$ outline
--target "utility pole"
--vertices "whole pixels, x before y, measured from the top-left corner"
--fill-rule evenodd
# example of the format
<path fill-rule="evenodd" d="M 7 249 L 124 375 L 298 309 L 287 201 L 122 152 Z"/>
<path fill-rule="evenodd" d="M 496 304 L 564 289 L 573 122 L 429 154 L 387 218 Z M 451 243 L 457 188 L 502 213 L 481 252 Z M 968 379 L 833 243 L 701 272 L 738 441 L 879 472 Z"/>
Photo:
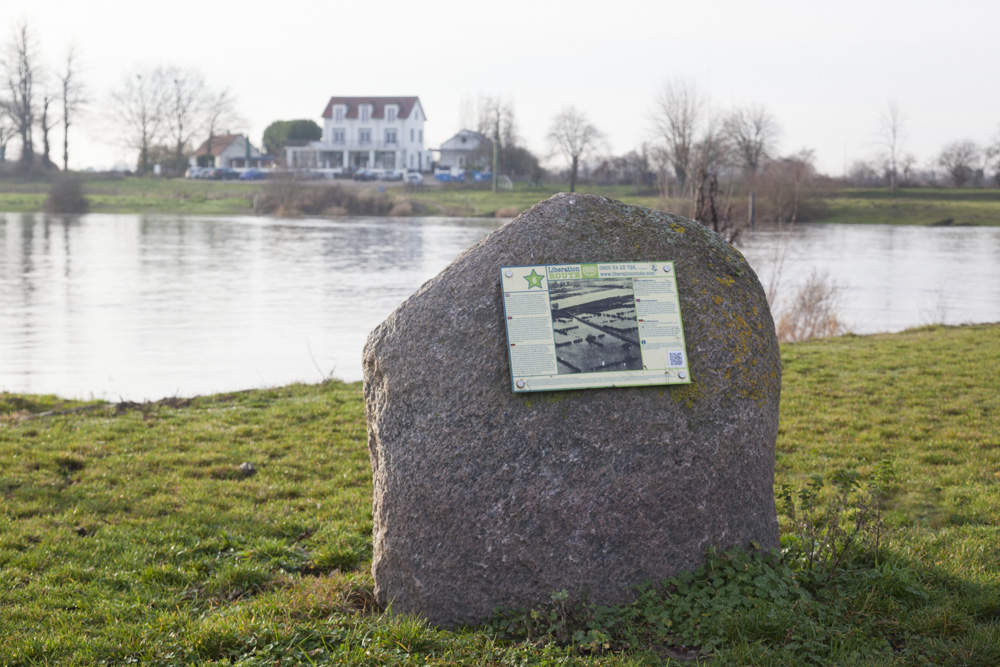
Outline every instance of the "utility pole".
<path fill-rule="evenodd" d="M 492 176 L 492 191 L 495 195 L 498 190 L 498 161 L 500 137 L 500 109 L 498 104 L 495 111 L 496 117 L 494 126 L 493 147 Z"/>

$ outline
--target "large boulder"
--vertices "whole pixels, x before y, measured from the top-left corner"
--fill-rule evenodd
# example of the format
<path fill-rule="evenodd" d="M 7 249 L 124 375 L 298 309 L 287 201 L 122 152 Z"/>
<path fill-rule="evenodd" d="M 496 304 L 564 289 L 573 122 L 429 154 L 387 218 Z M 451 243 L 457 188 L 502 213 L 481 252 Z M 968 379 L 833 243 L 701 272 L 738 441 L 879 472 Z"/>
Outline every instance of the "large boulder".
<path fill-rule="evenodd" d="M 779 349 L 765 296 L 757 277 L 740 253 L 700 223 L 596 196 L 562 194 L 538 204 L 463 253 L 439 275 L 425 284 L 369 335 L 364 354 L 364 388 L 374 486 L 374 575 L 377 601 L 445 626 L 479 622 L 500 606 L 514 609 L 546 602 L 556 590 L 606 605 L 631 599 L 634 584 L 665 578 L 702 563 L 707 547 L 757 544 L 765 549 L 779 545 L 772 483 L 780 388 Z M 518 394 L 512 392 L 500 281 L 500 266 L 628 260 L 674 261 L 692 384 Z"/>

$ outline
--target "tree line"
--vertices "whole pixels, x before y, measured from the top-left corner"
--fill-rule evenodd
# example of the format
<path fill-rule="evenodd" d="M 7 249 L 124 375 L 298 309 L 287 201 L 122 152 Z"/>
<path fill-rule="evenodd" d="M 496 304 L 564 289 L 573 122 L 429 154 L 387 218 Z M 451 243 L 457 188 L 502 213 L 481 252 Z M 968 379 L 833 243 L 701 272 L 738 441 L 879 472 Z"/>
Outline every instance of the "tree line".
<path fill-rule="evenodd" d="M 137 156 L 136 172 L 145 176 L 154 162 L 182 172 L 195 137 L 204 136 L 209 143 L 222 131 L 244 123 L 236 110 L 234 95 L 227 89 L 211 87 L 198 69 L 173 66 L 136 69 L 124 75 L 120 84 L 108 94 L 104 121 L 117 141 Z M 4 75 L 0 87 L 0 163 L 8 162 L 8 147 L 15 138 L 20 149 L 15 169 L 23 174 L 34 174 L 59 168 L 50 155 L 52 131 L 59 123 L 63 127 L 62 170 L 68 170 L 70 129 L 95 98 L 83 81 L 79 54 L 75 47 L 70 47 L 57 67 L 51 67 L 40 58 L 38 40 L 29 24 L 23 20 L 14 28 L 12 38 L 0 53 L 0 69 Z"/>
<path fill-rule="evenodd" d="M 52 130 L 61 123 L 63 131 L 63 169 L 67 169 L 69 158 L 69 130 L 87 101 L 86 92 L 82 84 L 79 60 L 76 49 L 71 46 L 56 68 L 45 68 L 40 62 L 37 42 L 27 22 L 22 22 L 14 28 L 12 38 L 0 55 L 0 68 L 4 74 L 0 91 L 0 163 L 6 162 L 9 142 L 16 137 L 19 141 L 21 150 L 18 164 L 22 170 L 51 169 L 57 167 L 52 158 Z M 40 139 L 40 153 L 36 153 L 36 136 Z"/>
<path fill-rule="evenodd" d="M 921 165 L 913 154 L 906 150 L 908 137 L 907 116 L 895 101 L 890 101 L 879 116 L 875 134 L 874 151 L 869 157 L 852 162 L 844 179 L 854 186 L 887 186 L 891 192 L 902 186 L 915 187 L 946 184 L 958 188 L 970 187 L 1000 186 L 1000 130 L 984 144 L 968 138 L 951 142 L 945 146 L 925 164 Z"/>
<path fill-rule="evenodd" d="M 568 163 L 571 192 L 575 187 L 579 173 L 588 157 L 595 163 L 589 176 L 607 182 L 626 183 L 645 188 L 655 187 L 671 210 L 681 212 L 708 225 L 732 241 L 744 227 L 755 224 L 762 199 L 767 220 L 787 222 L 798 220 L 810 203 L 809 194 L 816 189 L 821 179 L 814 167 L 814 154 L 806 150 L 782 157 L 775 152 L 781 128 L 773 114 L 759 104 L 719 110 L 696 84 L 680 78 L 667 81 L 652 97 L 647 141 L 640 147 L 621 156 L 601 156 L 605 135 L 589 121 L 585 113 L 570 105 L 554 117 L 548 136 L 553 153 L 561 154 Z"/>
<path fill-rule="evenodd" d="M 578 107 L 567 106 L 554 117 L 548 133 L 549 157 L 562 156 L 572 192 L 581 175 L 656 186 L 665 198 L 689 203 L 692 215 L 725 227 L 735 214 L 752 226 L 763 204 L 770 219 L 797 218 L 802 212 L 803 194 L 820 181 L 811 152 L 804 150 L 785 156 L 775 154 L 781 128 L 773 114 L 759 104 L 719 110 L 695 83 L 681 79 L 668 80 L 651 98 L 648 141 L 623 156 L 607 156 L 605 136 Z M 244 125 L 231 90 L 210 85 L 197 68 L 168 66 L 132 69 L 106 97 L 104 120 L 116 142 L 136 156 L 135 172 L 144 176 L 156 163 L 178 173 L 185 169 L 188 153 L 204 140 L 210 148 L 214 138 Z M 8 147 L 14 140 L 21 150 L 15 166 L 24 173 L 55 168 L 52 143 L 53 129 L 62 126 L 62 169 L 68 169 L 70 131 L 96 96 L 83 82 L 79 53 L 72 47 L 55 67 L 41 61 L 37 39 L 26 20 L 14 26 L 11 39 L 0 52 L 0 163 L 8 161 Z M 969 139 L 951 142 L 923 168 L 906 148 L 907 117 L 895 103 L 889 103 L 879 116 L 872 139 L 873 155 L 852 164 L 845 177 L 849 184 L 880 185 L 890 188 L 946 182 L 956 187 L 1000 184 L 1000 133 L 984 145 Z M 541 161 L 521 140 L 512 102 L 497 96 L 480 96 L 473 113 L 464 113 L 463 126 L 474 127 L 485 139 L 479 159 L 496 173 L 538 182 L 545 174 Z M 311 120 L 273 122 L 264 133 L 265 149 L 278 156 L 284 146 L 318 139 L 322 130 Z M 733 198 L 740 189 L 744 202 L 735 205 Z"/>
<path fill-rule="evenodd" d="M 119 85 L 111 91 L 109 108 L 118 132 L 119 141 L 138 156 L 136 170 L 139 175 L 148 174 L 153 164 L 160 164 L 177 173 L 183 172 L 187 164 L 187 155 L 198 137 L 205 137 L 206 146 L 211 148 L 216 137 L 244 123 L 236 108 L 235 96 L 227 89 L 210 86 L 198 69 L 173 66 L 162 66 L 135 70 L 124 75 Z"/>

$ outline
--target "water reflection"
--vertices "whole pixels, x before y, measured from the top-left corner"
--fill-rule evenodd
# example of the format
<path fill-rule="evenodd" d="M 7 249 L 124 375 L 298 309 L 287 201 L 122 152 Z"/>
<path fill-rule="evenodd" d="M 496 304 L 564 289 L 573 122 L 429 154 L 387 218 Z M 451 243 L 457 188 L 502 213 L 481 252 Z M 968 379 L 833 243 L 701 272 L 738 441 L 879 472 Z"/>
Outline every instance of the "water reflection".
<path fill-rule="evenodd" d="M 811 224 L 797 226 L 792 230 L 766 229 L 746 238 L 741 249 L 765 285 L 778 273 L 777 312 L 791 298 L 813 270 L 826 271 L 838 289 L 840 310 L 849 329 L 856 333 L 895 331 L 923 324 L 1000 321 L 1000 228 L 966 227 L 931 228 L 927 227 Z"/>
<path fill-rule="evenodd" d="M 366 335 L 400 303 L 462 251 L 495 228 L 495 221 L 476 219 L 372 219 L 287 221 L 267 218 L 110 215 L 62 216 L 0 213 L 0 390 L 137 400 L 282 384 L 297 380 L 317 381 L 329 373 L 347 380 L 361 379 L 360 355 Z M 748 238 L 741 248 L 766 285 L 782 248 L 787 248 L 778 293 L 789 297 L 813 267 L 827 268 L 840 287 L 847 321 L 858 332 L 899 329 L 941 319 L 952 322 L 1000 320 L 1000 228 L 938 228 L 814 225 L 797 227 L 788 242 L 783 231 L 763 230 Z"/>
<path fill-rule="evenodd" d="M 5 323 L 0 333 L 0 388 L 15 391 L 137 399 L 283 384 L 295 380 L 317 381 L 329 373 L 348 380 L 360 379 L 360 355 L 367 333 L 407 296 L 495 226 L 491 221 L 416 220 L 286 221 L 256 218 L 206 218 L 167 216 L 90 215 L 79 218 L 56 218 L 40 215 L 0 214 L 0 315 Z"/>

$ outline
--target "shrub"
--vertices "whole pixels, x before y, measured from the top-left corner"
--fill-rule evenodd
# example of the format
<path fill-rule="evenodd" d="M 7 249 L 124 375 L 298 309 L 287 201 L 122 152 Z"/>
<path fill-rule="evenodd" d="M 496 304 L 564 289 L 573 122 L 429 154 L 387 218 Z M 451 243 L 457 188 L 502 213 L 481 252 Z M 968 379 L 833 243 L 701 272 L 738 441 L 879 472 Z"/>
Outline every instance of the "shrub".
<path fill-rule="evenodd" d="M 389 195 L 363 192 L 355 192 L 353 188 L 345 188 L 339 185 L 320 185 L 305 183 L 296 174 L 283 174 L 269 183 L 260 201 L 260 207 L 265 212 L 284 217 L 291 217 L 301 215 L 367 215 L 374 216 L 397 215 L 407 215 L 407 213 L 393 213 L 394 203 Z"/>
<path fill-rule="evenodd" d="M 500 208 L 496 211 L 494 217 L 499 218 L 511 218 L 515 217 L 521 213 L 521 208 L 516 206 L 508 206 Z"/>
<path fill-rule="evenodd" d="M 89 204 L 82 192 L 82 178 L 72 174 L 61 174 L 54 179 L 47 198 L 44 204 L 44 211 L 51 213 L 60 213 L 79 214 L 86 213 L 89 209 Z"/>
<path fill-rule="evenodd" d="M 389 213 L 390 216 L 397 217 L 405 217 L 413 215 L 413 209 L 412 204 L 408 201 L 400 201 L 395 203 Z"/>
<path fill-rule="evenodd" d="M 846 328 L 839 316 L 839 303 L 837 297 L 837 288 L 827 272 L 821 272 L 814 269 L 805 283 L 797 292 L 789 305 L 783 309 L 776 323 L 777 337 L 784 342 L 794 342 L 839 335 L 845 333 Z"/>

